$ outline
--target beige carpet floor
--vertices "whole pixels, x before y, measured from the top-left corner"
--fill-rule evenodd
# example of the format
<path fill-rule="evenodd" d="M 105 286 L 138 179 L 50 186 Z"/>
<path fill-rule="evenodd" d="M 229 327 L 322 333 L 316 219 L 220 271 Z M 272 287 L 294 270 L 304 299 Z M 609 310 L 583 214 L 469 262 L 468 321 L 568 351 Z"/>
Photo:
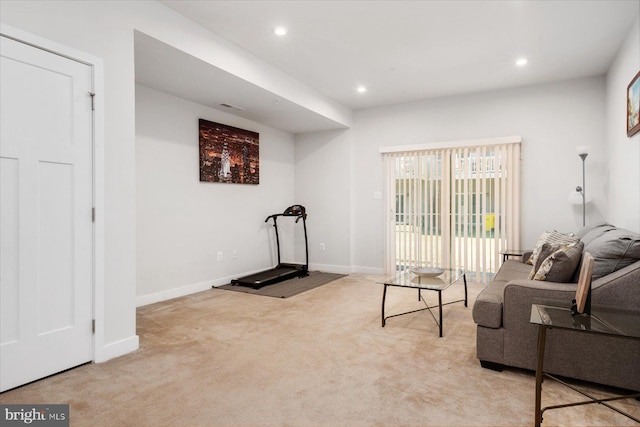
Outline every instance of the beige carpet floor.
<path fill-rule="evenodd" d="M 532 372 L 508 369 L 500 373 L 481 368 L 475 356 L 475 327 L 471 318 L 471 306 L 482 285 L 470 285 L 470 308 L 460 303 L 444 307 L 444 338 L 438 338 L 437 327 L 427 311 L 390 319 L 383 329 L 380 321 L 381 285 L 375 285 L 375 277 L 351 275 L 285 300 L 215 289 L 138 309 L 138 332 L 142 345 L 138 351 L 104 363 L 85 365 L 0 395 L 0 403 L 70 403 L 71 426 L 332 426 L 532 426 L 534 421 L 534 377 Z M 637 424 L 596 404 L 547 412 L 542 426 L 621 426 Z M 415 290 L 391 288 L 386 299 L 390 313 L 419 308 Z M 547 380 L 543 390 L 543 406 L 576 398 L 575 393 Z M 633 400 L 614 404 L 640 417 L 640 402 Z M 445 301 L 462 297 L 462 286 L 454 286 L 444 293 Z M 607 391 L 591 385 L 592 392 Z M 435 302 L 435 294 L 427 296 Z"/>

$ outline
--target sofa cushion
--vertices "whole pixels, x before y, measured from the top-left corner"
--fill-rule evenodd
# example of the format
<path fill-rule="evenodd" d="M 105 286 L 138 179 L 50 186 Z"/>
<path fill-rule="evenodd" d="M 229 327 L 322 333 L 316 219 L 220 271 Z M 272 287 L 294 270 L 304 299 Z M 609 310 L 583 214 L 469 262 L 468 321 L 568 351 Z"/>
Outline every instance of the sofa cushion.
<path fill-rule="evenodd" d="M 575 236 L 579 238 L 584 244 L 586 246 L 590 243 L 596 238 L 602 236 L 605 232 L 616 229 L 616 227 L 610 224 L 605 222 L 601 222 L 593 225 L 587 226 L 576 232 Z"/>
<path fill-rule="evenodd" d="M 535 271 L 529 279 L 540 280 L 563 283 L 571 282 L 574 276 L 575 271 L 580 263 L 584 246 L 583 242 L 578 242 L 573 244 L 560 246 L 553 246 L 547 243 L 544 244 L 537 262 L 534 267 Z"/>
<path fill-rule="evenodd" d="M 584 251 L 591 253 L 594 257 L 593 280 L 605 276 L 633 263 L 640 260 L 640 234 L 618 228 L 614 228 L 605 231 L 599 236 L 595 238 L 585 245 Z"/>
<path fill-rule="evenodd" d="M 507 259 L 502 265 L 494 277 L 493 281 L 508 281 L 518 279 L 526 279 L 529 273 L 531 266 L 514 259 Z"/>
<path fill-rule="evenodd" d="M 558 246 L 559 245 L 567 245 L 571 244 L 576 243 L 580 240 L 579 238 L 570 234 L 565 234 L 554 230 L 555 231 L 546 231 L 541 234 L 538 239 L 536 244 L 533 249 L 533 252 L 531 256 L 527 261 L 528 264 L 535 266 L 537 261 L 538 261 L 538 257 L 543 245 L 547 243 Z"/>

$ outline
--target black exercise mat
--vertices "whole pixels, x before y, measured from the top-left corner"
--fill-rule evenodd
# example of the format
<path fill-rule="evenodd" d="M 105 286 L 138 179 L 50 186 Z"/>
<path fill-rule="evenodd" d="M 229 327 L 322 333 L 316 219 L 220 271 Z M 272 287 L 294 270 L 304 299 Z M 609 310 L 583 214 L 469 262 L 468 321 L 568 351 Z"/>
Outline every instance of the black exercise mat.
<path fill-rule="evenodd" d="M 328 273 L 315 271 L 311 271 L 308 276 L 301 278 L 294 278 L 281 282 L 265 286 L 261 288 L 257 289 L 250 287 L 238 285 L 224 285 L 216 288 L 220 289 L 248 293 L 258 295 L 282 298 L 287 298 L 328 283 L 345 276 L 341 274 Z"/>

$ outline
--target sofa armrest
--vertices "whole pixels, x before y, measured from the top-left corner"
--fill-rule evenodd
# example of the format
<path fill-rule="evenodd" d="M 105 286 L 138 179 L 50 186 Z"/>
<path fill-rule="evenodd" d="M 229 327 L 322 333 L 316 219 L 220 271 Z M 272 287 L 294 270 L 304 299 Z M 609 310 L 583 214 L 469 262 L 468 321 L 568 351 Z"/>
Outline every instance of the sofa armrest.
<path fill-rule="evenodd" d="M 504 331 L 504 363 L 510 366 L 516 366 L 531 369 L 535 368 L 535 361 L 538 326 L 530 323 L 531 307 L 533 303 L 549 303 L 571 307 L 571 301 L 575 296 L 577 284 L 573 283 L 560 283 L 517 279 L 509 282 L 505 288 L 504 293 L 503 325 Z"/>
<path fill-rule="evenodd" d="M 546 302 L 565 305 L 570 307 L 576 292 L 576 283 L 561 283 L 541 281 L 517 279 L 509 282 L 504 289 L 504 302 L 503 325 L 507 329 L 528 327 L 530 318 L 531 306 L 534 303 L 542 303 Z"/>
<path fill-rule="evenodd" d="M 597 279 L 592 282 L 593 299 L 593 304 L 601 305 L 614 306 L 623 309 L 638 310 L 640 307 L 640 277 L 640 260 L 635 263 L 602 277 Z"/>

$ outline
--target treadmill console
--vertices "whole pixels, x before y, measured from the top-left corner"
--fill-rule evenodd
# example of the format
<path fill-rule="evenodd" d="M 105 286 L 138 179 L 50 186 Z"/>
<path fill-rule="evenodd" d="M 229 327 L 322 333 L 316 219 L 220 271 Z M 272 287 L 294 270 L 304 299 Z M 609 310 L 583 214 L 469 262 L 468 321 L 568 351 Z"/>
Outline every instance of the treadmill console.
<path fill-rule="evenodd" d="M 306 211 L 304 206 L 300 205 L 292 205 L 285 210 L 283 214 L 285 216 L 306 216 Z"/>

